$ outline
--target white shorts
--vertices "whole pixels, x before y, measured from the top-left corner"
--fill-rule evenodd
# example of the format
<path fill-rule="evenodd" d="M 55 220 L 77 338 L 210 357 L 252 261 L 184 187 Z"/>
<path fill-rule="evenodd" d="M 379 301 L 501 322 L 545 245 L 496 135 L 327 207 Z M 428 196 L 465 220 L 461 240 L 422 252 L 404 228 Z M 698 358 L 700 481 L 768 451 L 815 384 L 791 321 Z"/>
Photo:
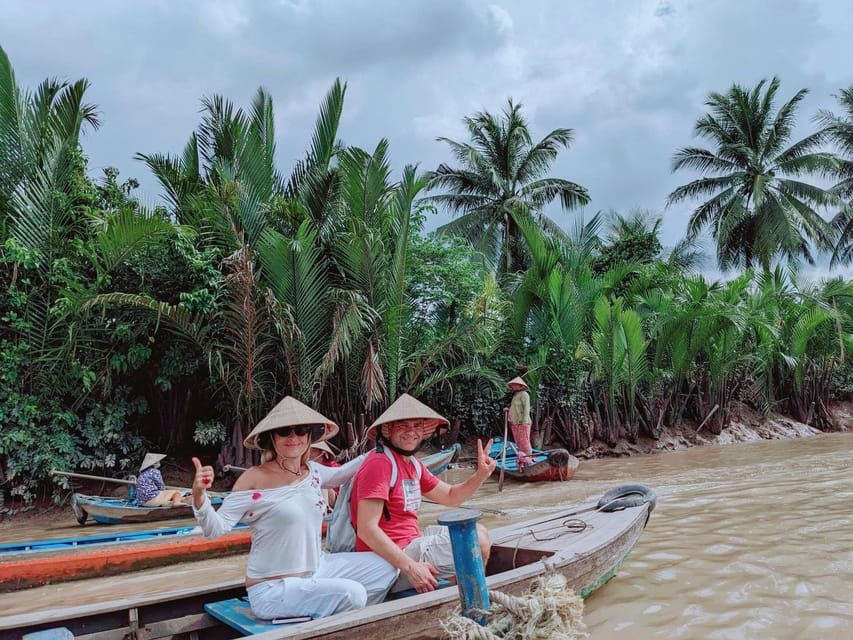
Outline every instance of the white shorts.
<path fill-rule="evenodd" d="M 439 571 L 437 578 L 446 581 L 455 580 L 455 568 L 449 531 L 448 527 L 439 525 L 430 525 L 423 530 L 423 535 L 410 543 L 403 551 L 409 557 L 419 562 L 427 562 L 435 566 Z M 392 588 L 393 593 L 411 588 L 411 584 L 402 574 Z"/>

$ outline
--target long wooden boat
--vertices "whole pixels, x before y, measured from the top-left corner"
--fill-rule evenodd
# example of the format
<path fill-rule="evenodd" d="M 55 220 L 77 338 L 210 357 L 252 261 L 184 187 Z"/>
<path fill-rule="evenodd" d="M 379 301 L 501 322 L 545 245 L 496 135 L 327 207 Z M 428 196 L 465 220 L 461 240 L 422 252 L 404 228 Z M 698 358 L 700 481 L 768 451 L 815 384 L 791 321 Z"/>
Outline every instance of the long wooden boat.
<path fill-rule="evenodd" d="M 566 481 L 572 479 L 580 461 L 566 450 L 561 448 L 546 450 L 533 449 L 532 463 L 519 468 L 517 452 L 512 443 L 508 443 L 505 460 L 503 454 L 503 439 L 499 437 L 494 439 L 490 452 L 490 456 L 498 461 L 498 469 L 503 469 L 505 475 L 514 479 L 527 482 L 550 481 Z"/>
<path fill-rule="evenodd" d="M 170 506 L 154 507 L 137 506 L 130 498 L 98 496 L 94 496 L 77 493 L 72 493 L 71 506 L 79 525 L 84 525 L 89 518 L 100 524 L 120 524 L 142 522 L 154 522 L 162 520 L 193 517 L 192 506 L 187 503 L 178 503 Z M 222 503 L 222 495 L 211 495 L 211 502 L 216 506 Z M 188 490 L 183 490 L 187 497 L 192 493 Z"/>
<path fill-rule="evenodd" d="M 491 530 L 493 546 L 487 569 L 488 589 L 518 595 L 527 590 L 534 579 L 548 572 L 559 572 L 567 578 L 568 586 L 585 597 L 615 576 L 620 567 L 639 539 L 654 506 L 654 493 L 647 489 L 648 494 L 635 506 L 612 512 L 600 510 L 606 504 L 617 506 L 612 499 L 566 507 L 555 513 Z M 173 588 L 149 597 L 123 599 L 0 618 L 0 640 L 11 640 L 31 631 L 63 627 L 71 631 L 78 640 L 121 640 L 127 637 L 148 640 L 192 632 L 199 638 L 232 638 L 246 635 L 222 624 L 207 612 L 204 605 L 246 595 L 240 581 L 230 581 L 199 588 Z M 293 625 L 264 625 L 255 629 L 254 640 L 306 640 L 320 638 L 342 640 L 378 640 L 382 639 L 419 640 L 441 636 L 440 621 L 458 605 L 457 587 L 447 587 L 432 592 L 386 602 L 359 610 Z"/>
<path fill-rule="evenodd" d="M 238 524 L 233 532 L 213 540 L 205 539 L 198 527 L 187 527 L 153 530 L 5 544 L 0 545 L 0 593 L 47 584 L 99 576 L 112 575 L 179 562 L 231 555 L 248 551 L 251 541 L 247 525 Z"/>

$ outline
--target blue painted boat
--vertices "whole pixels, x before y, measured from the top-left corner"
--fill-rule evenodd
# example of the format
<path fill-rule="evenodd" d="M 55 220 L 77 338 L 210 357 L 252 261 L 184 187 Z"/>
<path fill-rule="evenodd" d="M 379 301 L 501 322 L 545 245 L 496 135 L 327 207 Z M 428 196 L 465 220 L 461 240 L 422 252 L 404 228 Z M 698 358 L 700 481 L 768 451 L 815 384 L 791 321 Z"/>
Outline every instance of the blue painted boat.
<path fill-rule="evenodd" d="M 35 554 L 48 551 L 61 551 L 93 548 L 113 544 L 124 544 L 137 542 L 179 540 L 201 535 L 200 527 L 195 526 L 180 527 L 106 534 L 9 543 L 0 544 L 0 557 L 22 554 Z M 234 529 L 242 529 L 248 526 L 243 523 L 238 523 Z"/>
<path fill-rule="evenodd" d="M 162 507 L 148 507 L 137 505 L 130 498 L 95 496 L 73 493 L 71 500 L 71 507 L 79 524 L 84 525 L 89 517 L 100 524 L 119 524 L 141 522 L 151 522 L 168 519 L 193 517 L 192 507 L 188 504 L 181 503 Z M 221 504 L 224 494 L 215 495 L 209 493 L 212 505 L 217 506 Z M 191 495 L 190 490 L 184 490 L 185 496 Z"/>
<path fill-rule="evenodd" d="M 461 444 L 455 443 L 449 447 L 435 453 L 424 456 L 421 459 L 422 463 L 436 476 L 447 469 L 451 463 L 457 460 L 461 451 Z"/>
<path fill-rule="evenodd" d="M 503 468 L 504 474 L 515 479 L 528 482 L 543 481 L 563 481 L 572 479 L 580 461 L 566 450 L 561 448 L 548 450 L 533 449 L 532 463 L 519 468 L 517 450 L 514 443 L 508 441 L 505 459 L 503 457 L 504 440 L 500 437 L 495 437 L 489 452 L 490 457 L 496 460 L 498 469 Z"/>

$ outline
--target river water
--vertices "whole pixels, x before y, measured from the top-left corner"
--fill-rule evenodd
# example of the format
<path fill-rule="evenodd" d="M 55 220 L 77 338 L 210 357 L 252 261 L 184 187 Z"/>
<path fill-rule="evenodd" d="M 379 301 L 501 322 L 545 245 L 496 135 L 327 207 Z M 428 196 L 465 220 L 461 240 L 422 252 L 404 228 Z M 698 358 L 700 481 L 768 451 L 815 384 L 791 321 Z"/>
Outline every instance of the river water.
<path fill-rule="evenodd" d="M 707 639 L 853 639 L 853 433 L 820 435 L 796 440 L 779 440 L 704 447 L 643 457 L 583 461 L 573 481 L 566 483 L 513 484 L 508 481 L 500 494 L 496 482 L 487 482 L 470 504 L 485 509 L 483 523 L 495 527 L 553 510 L 559 505 L 594 498 L 615 485 L 638 481 L 656 489 L 659 502 L 642 537 L 616 577 L 586 600 L 584 619 L 592 640 L 671 638 Z M 245 565 L 244 558 L 228 558 L 140 572 L 131 576 L 106 578 L 43 587 L 0 596 L 4 615 L 85 602 L 153 592 L 177 580 L 183 587 L 240 577 Z M 427 504 L 423 513 L 424 524 L 430 523 L 443 508 Z M 451 470 L 446 479 L 452 482 L 465 477 L 471 471 Z"/>
<path fill-rule="evenodd" d="M 638 480 L 656 488 L 659 503 L 639 543 L 618 576 L 586 602 L 585 621 L 594 640 L 615 638 L 792 639 L 853 638 L 853 445 L 853 434 L 830 434 L 801 439 L 706 447 L 641 458 L 598 461 L 583 465 L 582 479 L 607 484 L 613 480 Z"/>

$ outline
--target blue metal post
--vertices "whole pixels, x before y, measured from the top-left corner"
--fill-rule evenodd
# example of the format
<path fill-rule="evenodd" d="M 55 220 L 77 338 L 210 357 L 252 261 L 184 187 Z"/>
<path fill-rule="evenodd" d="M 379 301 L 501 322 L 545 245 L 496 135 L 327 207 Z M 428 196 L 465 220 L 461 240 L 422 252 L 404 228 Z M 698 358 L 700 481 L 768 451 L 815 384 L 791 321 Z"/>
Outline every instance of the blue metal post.
<path fill-rule="evenodd" d="M 485 569 L 478 540 L 476 523 L 482 514 L 478 511 L 465 509 L 450 512 L 438 517 L 438 523 L 449 528 L 458 586 L 463 615 L 485 625 L 485 617 L 472 613 L 472 609 L 489 610 L 490 604 L 486 582 Z"/>

